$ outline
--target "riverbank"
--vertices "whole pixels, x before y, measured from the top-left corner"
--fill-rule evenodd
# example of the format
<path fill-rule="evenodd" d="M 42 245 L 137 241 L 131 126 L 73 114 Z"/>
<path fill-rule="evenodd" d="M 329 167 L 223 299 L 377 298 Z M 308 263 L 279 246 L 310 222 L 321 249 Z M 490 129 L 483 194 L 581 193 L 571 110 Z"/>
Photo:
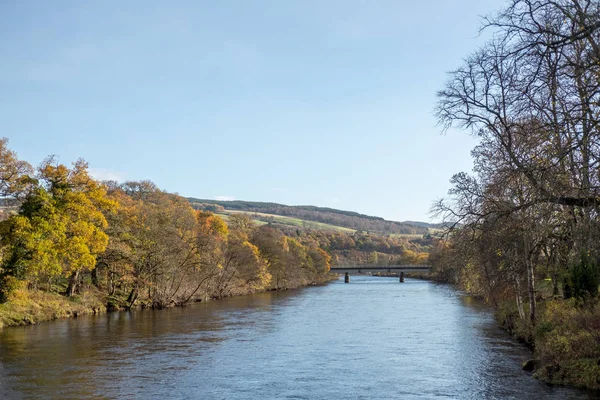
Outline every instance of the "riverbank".
<path fill-rule="evenodd" d="M 71 317 L 76 317 L 80 315 L 91 314 L 106 312 L 107 308 L 106 296 L 102 295 L 99 290 L 90 290 L 85 292 L 81 295 L 75 296 L 69 298 L 59 294 L 46 292 L 38 290 L 28 290 L 20 289 L 11 294 L 11 298 L 7 302 L 0 304 L 0 328 L 15 326 L 30 325 L 52 320 Z"/>
<path fill-rule="evenodd" d="M 434 275 L 429 278 L 434 281 L 449 283 L 485 303 L 491 304 L 495 307 L 494 318 L 499 327 L 510 334 L 515 341 L 526 344 L 532 352 L 531 359 L 523 364 L 523 369 L 532 373 L 534 377 L 547 384 L 566 386 L 600 392 L 600 300 L 593 298 L 585 300 L 571 298 L 566 300 L 561 296 L 554 295 L 551 284 L 546 281 L 540 281 L 537 288 L 536 297 L 537 316 L 535 326 L 531 324 L 524 313 L 520 313 L 515 300 L 503 298 L 490 299 L 463 282 Z M 528 302 L 524 301 L 521 306 L 524 312 L 530 308 Z"/>
<path fill-rule="evenodd" d="M 517 340 L 525 343 L 533 350 L 533 359 L 524 365 L 524 369 L 533 372 L 533 376 L 549 384 L 569 386 L 600 392 L 600 361 L 598 357 L 600 350 L 600 309 L 598 302 L 582 304 L 573 299 L 566 300 L 558 298 L 538 301 L 538 318 L 535 327 L 531 327 L 520 318 L 514 305 L 507 303 L 501 304 L 495 314 L 496 320 L 501 328 L 510 333 Z"/>
<path fill-rule="evenodd" d="M 13 292 L 9 301 L 0 304 L 0 329 L 5 327 L 33 325 L 43 322 L 86 315 L 125 310 L 126 308 L 119 304 L 124 302 L 115 301 L 114 297 L 108 296 L 103 292 L 93 287 L 89 287 L 80 295 L 69 297 L 56 293 L 34 290 L 18 289 Z M 317 281 L 309 282 L 305 286 L 325 284 L 340 278 L 337 274 L 331 274 Z M 207 300 L 196 298 L 184 304 L 176 304 L 172 306 L 181 306 L 200 301 Z M 264 292 L 269 290 L 264 290 L 237 294 L 235 297 Z M 277 290 L 282 291 L 295 289 L 303 286 L 299 286 Z M 150 308 L 144 305 L 137 305 L 135 309 Z M 222 296 L 224 297 L 209 299 L 214 300 L 233 296 Z"/>

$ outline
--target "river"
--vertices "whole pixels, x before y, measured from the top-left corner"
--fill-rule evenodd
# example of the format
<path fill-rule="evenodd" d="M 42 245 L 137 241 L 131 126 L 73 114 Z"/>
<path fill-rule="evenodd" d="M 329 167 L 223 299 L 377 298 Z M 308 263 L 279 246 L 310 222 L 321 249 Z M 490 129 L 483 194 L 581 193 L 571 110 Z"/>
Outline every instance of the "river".
<path fill-rule="evenodd" d="M 352 276 L 350 285 L 340 280 L 327 285 L 285 292 L 272 292 L 196 304 L 185 307 L 153 311 L 120 312 L 44 323 L 36 326 L 9 328 L 0 331 L 0 399 L 79 399 L 83 398 L 174 399 L 453 399 L 515 398 L 586 399 L 592 395 L 574 390 L 547 386 L 521 370 L 521 362 L 531 356 L 527 349 L 515 343 L 496 327 L 489 309 L 446 285 L 409 279 L 401 285 L 395 278 Z"/>

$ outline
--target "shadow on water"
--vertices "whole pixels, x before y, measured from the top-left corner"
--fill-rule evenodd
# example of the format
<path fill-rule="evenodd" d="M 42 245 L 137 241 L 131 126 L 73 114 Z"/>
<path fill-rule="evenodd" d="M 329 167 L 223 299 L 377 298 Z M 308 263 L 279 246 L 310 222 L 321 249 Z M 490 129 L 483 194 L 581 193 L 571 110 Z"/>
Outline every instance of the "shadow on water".
<path fill-rule="evenodd" d="M 270 292 L 157 311 L 150 310 L 113 313 L 52 322 L 30 327 L 9 328 L 0 332 L 0 398 L 45 398 L 76 399 L 88 397 L 105 398 L 307 398 L 533 398 L 590 398 L 585 393 L 567 389 L 552 388 L 537 381 L 520 370 L 520 363 L 530 355 L 527 349 L 515 343 L 495 326 L 489 308 L 447 286 L 409 279 L 400 285 L 396 278 L 352 276 L 349 284 L 337 281 L 328 285 L 285 292 Z"/>

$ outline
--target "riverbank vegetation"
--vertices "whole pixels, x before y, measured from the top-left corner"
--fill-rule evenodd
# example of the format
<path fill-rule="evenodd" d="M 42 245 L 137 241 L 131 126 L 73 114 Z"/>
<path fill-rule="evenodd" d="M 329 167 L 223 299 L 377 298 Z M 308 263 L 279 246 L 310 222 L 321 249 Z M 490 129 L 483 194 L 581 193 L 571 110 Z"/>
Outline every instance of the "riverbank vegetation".
<path fill-rule="evenodd" d="M 451 73 L 448 82 L 438 95 L 437 115 L 441 124 L 447 128 L 454 126 L 468 129 L 480 139 L 473 152 L 474 172 L 453 175 L 450 197 L 435 203 L 433 210 L 453 226 L 432 252 L 430 259 L 436 278 L 454 282 L 464 289 L 485 299 L 496 307 L 498 320 L 505 327 L 534 348 L 536 376 L 550 382 L 600 389 L 600 306 L 598 298 L 600 247 L 600 2 L 596 0 L 512 0 L 500 13 L 485 20 L 485 29 L 495 31 L 488 43 L 470 55 L 461 67 Z"/>
<path fill-rule="evenodd" d="M 45 320 L 87 313 L 143 307 L 162 308 L 199 301 L 270 290 L 283 290 L 327 281 L 333 277 L 329 271 L 331 263 L 374 264 L 425 263 L 432 238 L 407 238 L 356 231 L 325 230 L 271 223 L 259 225 L 246 213 L 231 213 L 226 220 L 204 208 L 195 209 L 188 199 L 160 190 L 150 181 L 117 183 L 110 181 L 100 182 L 90 177 L 87 164 L 81 159 L 69 167 L 50 157 L 34 168 L 9 149 L 7 138 L 0 141 L 0 195 L 3 205 L 0 216 L 0 326 L 34 323 Z"/>
<path fill-rule="evenodd" d="M 99 182 L 90 177 L 86 163 L 80 159 L 70 168 L 49 157 L 36 169 L 18 158 L 8 147 L 6 138 L 0 142 L 0 189 L 4 204 L 0 229 L 0 320 L 3 325 L 30 323 L 63 316 L 103 310 L 129 309 L 138 306 L 162 308 L 194 301 L 269 290 L 281 290 L 329 280 L 330 255 L 309 235 L 289 236 L 270 226 L 255 226 L 247 215 L 232 216 L 227 224 L 220 218 L 209 212 L 194 210 L 187 199 L 162 191 L 150 182 Z"/>

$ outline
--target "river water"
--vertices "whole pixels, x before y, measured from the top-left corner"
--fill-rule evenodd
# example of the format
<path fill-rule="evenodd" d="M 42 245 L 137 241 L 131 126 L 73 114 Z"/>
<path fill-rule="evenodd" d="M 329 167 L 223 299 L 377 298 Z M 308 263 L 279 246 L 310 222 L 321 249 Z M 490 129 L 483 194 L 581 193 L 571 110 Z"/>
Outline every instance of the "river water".
<path fill-rule="evenodd" d="M 521 370 L 520 363 L 531 356 L 527 349 L 515 343 L 495 326 L 490 310 L 446 285 L 408 279 L 401 285 L 396 278 L 352 276 L 350 285 L 340 280 L 327 285 L 286 292 L 273 292 L 227 299 L 160 311 L 121 312 L 45 323 L 37 326 L 10 328 L 0 331 L 0 399 L 79 399 L 83 398 L 174 399 L 452 399 L 515 398 L 588 399 L 590 394 L 563 388 L 553 388 L 539 382 Z"/>

